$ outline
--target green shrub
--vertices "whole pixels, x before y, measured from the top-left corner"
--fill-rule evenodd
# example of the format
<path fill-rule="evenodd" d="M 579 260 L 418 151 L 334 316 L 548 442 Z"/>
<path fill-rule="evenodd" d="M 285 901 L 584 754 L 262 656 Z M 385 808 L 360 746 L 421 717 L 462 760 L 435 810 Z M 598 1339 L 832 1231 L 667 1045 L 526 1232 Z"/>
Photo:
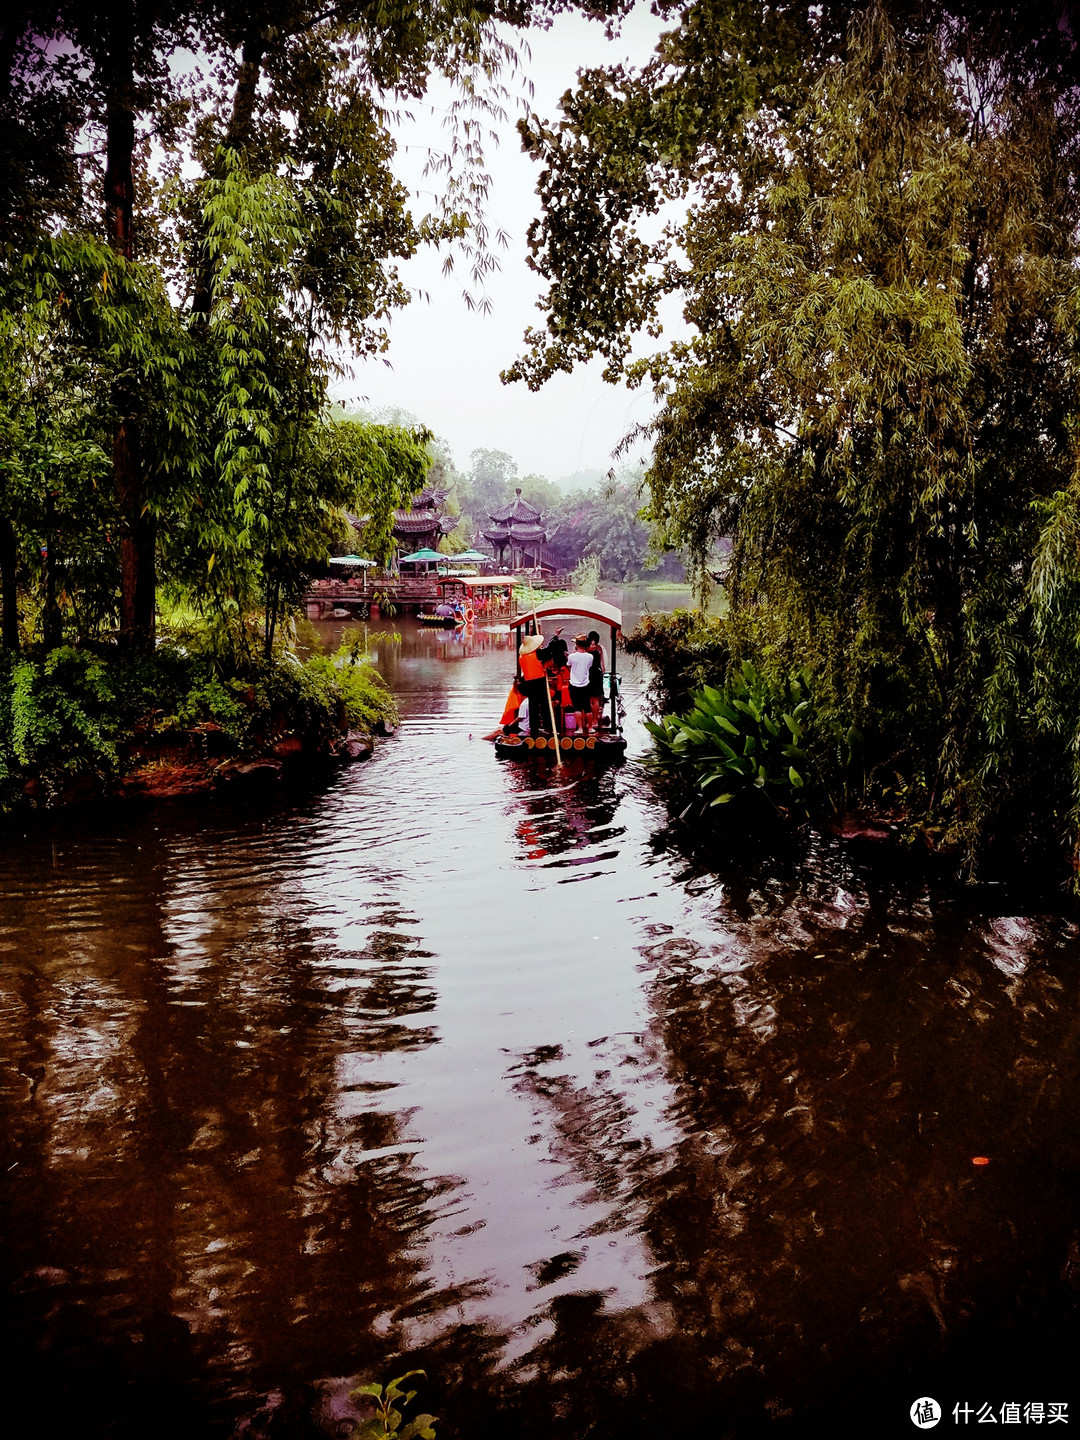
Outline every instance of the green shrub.
<path fill-rule="evenodd" d="M 250 719 L 249 711 L 229 690 L 243 690 L 247 688 L 241 680 L 229 682 L 230 688 L 214 673 L 203 676 L 196 675 L 176 707 L 176 717 L 181 726 L 192 726 L 210 721 L 221 726 L 222 730 L 237 739 L 243 738 Z"/>
<path fill-rule="evenodd" d="M 65 777 L 81 773 L 112 774 L 117 766 L 116 698 L 107 663 L 95 655 L 61 646 L 41 659 L 19 658 L 6 671 L 0 697 L 0 783 L 6 791 L 17 785 L 24 773 L 39 776 L 52 794 Z"/>
<path fill-rule="evenodd" d="M 389 725 L 398 723 L 398 714 L 393 697 L 381 675 L 374 667 L 345 644 L 329 661 L 334 667 L 336 681 L 350 727 L 369 732 L 379 722 Z M 322 657 L 314 657 L 307 662 L 310 667 Z"/>
<path fill-rule="evenodd" d="M 402 1411 L 415 1397 L 417 1390 L 403 1390 L 404 1382 L 414 1376 L 426 1377 L 424 1370 L 412 1370 L 390 1381 L 385 1389 L 378 1383 L 365 1384 L 351 1391 L 349 1398 L 354 1401 L 366 1400 L 375 1407 L 371 1417 L 354 1428 L 351 1440 L 435 1440 L 435 1416 L 421 1413 L 405 1423 Z"/>
<path fill-rule="evenodd" d="M 722 690 L 708 686 L 692 694 L 693 707 L 686 715 L 667 715 L 657 722 L 645 722 L 656 743 L 653 766 L 668 773 L 694 793 L 681 818 L 730 802 L 739 792 L 758 791 L 774 803 L 795 799 L 805 788 L 808 776 L 807 755 L 803 744 L 810 711 L 804 677 L 791 677 L 782 685 L 769 684 L 749 661 L 744 661 L 737 675 Z"/>
<path fill-rule="evenodd" d="M 332 656 L 317 654 L 302 662 L 290 654 L 258 668 L 255 689 L 255 708 L 250 727 L 251 736 L 259 738 L 276 731 L 296 733 L 314 748 L 327 745 L 346 728 L 369 729 L 378 722 L 396 723 L 397 714 L 392 695 L 373 666 L 345 644 Z"/>
<path fill-rule="evenodd" d="M 344 647 L 332 656 L 316 655 L 304 662 L 287 652 L 268 662 L 255 658 L 225 675 L 212 653 L 166 645 L 145 656 L 101 655 L 64 646 L 40 658 L 0 658 L 0 809 L 10 809 L 23 800 L 27 781 L 39 781 L 47 803 L 55 800 L 72 776 L 90 773 L 109 781 L 139 755 L 130 746 L 151 732 L 183 731 L 210 722 L 222 728 L 237 753 L 256 753 L 285 734 L 297 734 L 313 753 L 324 751 L 348 728 L 370 730 L 381 721 L 394 724 L 398 718 L 393 698 L 380 675 L 358 650 Z"/>

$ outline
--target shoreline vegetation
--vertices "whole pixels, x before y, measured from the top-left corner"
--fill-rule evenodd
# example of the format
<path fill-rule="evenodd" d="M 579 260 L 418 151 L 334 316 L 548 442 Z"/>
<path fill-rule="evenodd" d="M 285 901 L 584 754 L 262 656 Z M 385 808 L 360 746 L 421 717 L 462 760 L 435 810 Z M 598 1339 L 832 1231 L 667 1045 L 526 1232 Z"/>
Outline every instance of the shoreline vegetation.
<path fill-rule="evenodd" d="M 376 734 L 391 734 L 398 723 L 394 699 L 378 672 L 355 647 L 344 645 L 334 654 L 317 653 L 304 660 L 285 650 L 268 659 L 256 652 L 225 663 L 187 638 L 138 657 L 111 650 L 61 646 L 35 656 L 0 656 L 0 811 L 10 814 L 103 798 L 163 799 L 209 792 L 221 785 L 251 787 L 294 773 L 315 773 L 370 756 Z"/>
<path fill-rule="evenodd" d="M 976 838 L 962 797 L 925 760 L 926 734 L 915 725 L 899 739 L 895 716 L 865 713 L 860 729 L 846 708 L 833 701 L 813 665 L 798 666 L 788 647 L 769 640 L 762 618 L 678 609 L 668 614 L 647 614 L 624 641 L 627 652 L 646 658 L 653 670 L 651 705 L 657 719 L 645 722 L 655 744 L 646 763 L 667 800 L 674 824 L 688 832 L 695 843 L 721 844 L 737 833 L 740 842 L 778 843 L 806 825 L 841 839 L 920 854 L 961 880 L 1008 880 L 1039 871 L 1044 881 L 1076 890 L 1076 868 L 1069 835 L 1071 789 L 1056 783 L 1053 768 L 1042 766 L 1041 782 L 1006 795 Z"/>
<path fill-rule="evenodd" d="M 1080 286 L 1080 134 L 1075 43 L 1048 6 L 1008 16 L 876 3 L 827 9 L 781 4 L 743 15 L 723 35 L 725 85 L 716 85 L 717 36 L 686 6 L 649 64 L 590 72 L 561 101 L 558 116 L 522 125 L 524 143 L 539 165 L 541 216 L 530 231 L 530 261 L 548 284 L 524 353 L 506 375 L 533 388 L 589 362 L 605 365 L 604 377 L 651 389 L 658 409 L 633 438 L 649 444 L 646 511 L 657 548 L 683 549 L 700 598 L 722 574 L 729 614 L 646 622 L 635 644 L 663 676 L 661 760 L 708 820 L 799 805 L 844 825 L 889 829 L 946 857 L 967 880 L 1035 866 L 1080 890 Z M 750 758 L 785 716 L 784 689 L 798 679 L 809 696 L 802 790 L 768 764 L 750 778 Z M 658 233 L 653 218 L 665 204 L 691 196 L 682 217 Z M 687 331 L 647 346 L 679 302 Z"/>
<path fill-rule="evenodd" d="M 151 653 L 129 653 L 108 639 L 0 652 L 0 818 L 98 799 L 168 799 L 275 782 L 285 776 L 313 775 L 372 755 L 376 737 L 394 734 L 399 716 L 392 693 L 357 641 L 345 641 L 333 654 L 322 651 L 312 633 L 302 636 L 305 658 L 281 643 L 289 625 L 280 625 L 275 653 L 267 660 L 260 622 L 219 632 L 186 604 L 166 604 L 161 607 L 159 643 Z M 530 607 L 568 592 L 536 589 L 525 582 L 518 603 Z M 689 587 L 645 581 L 634 587 L 664 593 Z"/>

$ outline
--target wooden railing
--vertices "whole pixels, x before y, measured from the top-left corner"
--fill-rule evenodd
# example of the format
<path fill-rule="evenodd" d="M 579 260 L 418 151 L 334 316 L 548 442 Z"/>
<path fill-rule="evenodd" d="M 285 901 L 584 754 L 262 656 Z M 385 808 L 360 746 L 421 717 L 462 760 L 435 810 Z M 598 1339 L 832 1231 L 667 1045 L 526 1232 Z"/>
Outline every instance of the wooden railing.
<path fill-rule="evenodd" d="M 332 580 L 313 583 L 304 596 L 310 612 L 317 607 L 324 610 L 342 608 L 352 611 L 368 610 L 372 605 L 388 603 L 406 611 L 419 609 L 423 604 L 438 603 L 443 597 L 434 580 L 390 578 L 366 585 Z M 516 602 L 497 595 L 483 602 L 475 598 L 469 602 L 478 618 L 511 619 L 517 612 Z"/>
<path fill-rule="evenodd" d="M 434 577 L 398 577 L 347 580 L 329 579 L 313 581 L 304 596 L 306 605 L 358 607 L 377 603 L 380 598 L 400 607 L 415 608 L 426 602 L 437 602 L 443 597 Z M 503 602 L 488 613 L 511 617 L 521 607 L 511 602 L 510 608 Z M 567 588 L 567 577 L 546 577 L 543 583 L 544 589 Z M 529 583 L 540 589 L 538 582 L 527 577 L 520 577 L 522 585 Z M 479 611 L 475 598 L 471 603 Z"/>

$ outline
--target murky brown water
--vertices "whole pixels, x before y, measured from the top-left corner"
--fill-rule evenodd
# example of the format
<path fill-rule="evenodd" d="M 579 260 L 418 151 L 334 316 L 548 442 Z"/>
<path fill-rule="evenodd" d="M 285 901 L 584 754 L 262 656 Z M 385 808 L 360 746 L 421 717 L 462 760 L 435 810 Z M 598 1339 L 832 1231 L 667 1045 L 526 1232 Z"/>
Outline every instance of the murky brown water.
<path fill-rule="evenodd" d="M 952 1404 L 1071 1402 L 1080 1282 L 1080 944 L 1069 915 L 873 877 L 834 845 L 712 872 L 666 848 L 664 812 L 635 761 L 597 776 L 498 763 L 478 738 L 498 717 L 511 663 L 503 637 L 429 633 L 392 620 L 372 634 L 406 721 L 400 736 L 316 795 L 63 815 L 0 843 L 3 1266 L 10 1408 L 32 1406 L 34 1435 L 307 1437 L 346 1434 L 349 1385 L 423 1365 L 423 1399 L 445 1437 L 710 1436 L 914 1433 L 906 1408 L 920 1394 Z M 632 755 L 645 747 L 632 722 L 641 677 L 629 681 Z"/>

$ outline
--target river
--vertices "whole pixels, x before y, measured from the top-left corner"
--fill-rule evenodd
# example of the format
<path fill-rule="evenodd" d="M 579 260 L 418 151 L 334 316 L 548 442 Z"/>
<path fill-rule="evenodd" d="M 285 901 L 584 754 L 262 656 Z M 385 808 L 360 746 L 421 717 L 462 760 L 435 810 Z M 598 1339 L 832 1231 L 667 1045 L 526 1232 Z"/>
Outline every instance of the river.
<path fill-rule="evenodd" d="M 7 831 L 0 843 L 3 1284 L 9 1408 L 30 1407 L 32 1435 L 318 1437 L 350 1434 L 349 1387 L 422 1367 L 419 1404 L 437 1414 L 439 1439 L 846 1434 L 913 1434 L 907 1407 L 920 1395 L 970 1407 L 1070 1403 L 1080 1289 L 1080 990 L 1076 922 L 1066 906 L 949 889 L 819 838 L 782 857 L 687 858 L 671 845 L 664 809 L 641 766 L 643 674 L 626 661 L 628 762 L 606 771 L 498 761 L 480 737 L 498 719 L 513 662 L 506 634 L 426 632 L 404 618 L 368 626 L 367 644 L 400 701 L 401 733 L 316 792 L 69 812 Z"/>

